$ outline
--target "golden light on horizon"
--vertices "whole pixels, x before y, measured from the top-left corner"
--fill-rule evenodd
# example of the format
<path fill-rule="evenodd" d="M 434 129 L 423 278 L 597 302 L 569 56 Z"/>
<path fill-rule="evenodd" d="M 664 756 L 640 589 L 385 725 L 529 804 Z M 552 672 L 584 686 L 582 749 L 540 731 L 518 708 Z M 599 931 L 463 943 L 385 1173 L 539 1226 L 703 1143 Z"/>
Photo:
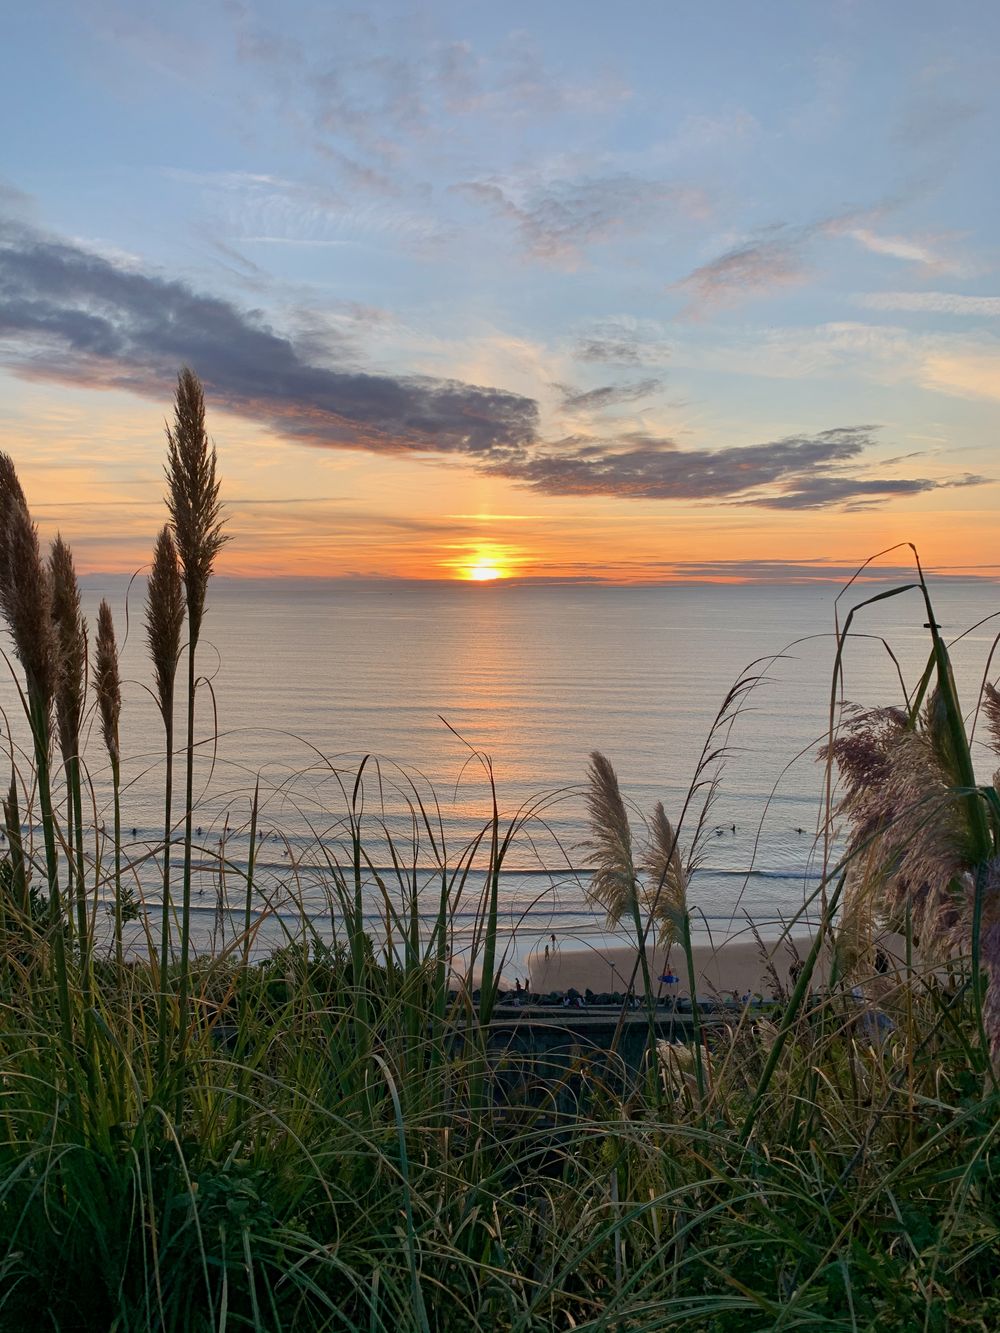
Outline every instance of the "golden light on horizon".
<path fill-rule="evenodd" d="M 467 580 L 476 581 L 489 581 L 508 577 L 509 573 L 496 557 L 486 556 L 479 556 L 471 563 L 464 567 L 464 576 Z"/>
<path fill-rule="evenodd" d="M 439 562 L 439 568 L 447 572 L 447 576 L 460 581 L 481 583 L 503 581 L 519 576 L 525 564 L 530 564 L 523 549 L 510 543 L 485 538 L 471 543 L 456 542 L 447 549 L 454 553 Z"/>

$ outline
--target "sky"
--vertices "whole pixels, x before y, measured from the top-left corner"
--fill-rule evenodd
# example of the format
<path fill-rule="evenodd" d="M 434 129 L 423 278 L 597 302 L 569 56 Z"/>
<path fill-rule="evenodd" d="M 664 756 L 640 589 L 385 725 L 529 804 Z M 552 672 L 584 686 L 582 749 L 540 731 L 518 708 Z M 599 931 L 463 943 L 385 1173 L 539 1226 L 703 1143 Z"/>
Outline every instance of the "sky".
<path fill-rule="evenodd" d="M 641 581 L 835 579 L 881 549 L 913 541 L 927 566 L 948 573 L 999 574 L 997 412 L 1000 401 L 1000 186 L 995 168 L 1000 115 L 1000 8 L 990 0 L 704 0 L 369 3 L 190 0 L 38 0 L 5 9 L 0 67 L 0 447 L 13 455 L 43 536 L 63 532 L 82 572 L 138 570 L 163 519 L 163 432 L 178 368 L 189 364 L 203 379 L 232 538 L 218 566 L 230 575 Z"/>

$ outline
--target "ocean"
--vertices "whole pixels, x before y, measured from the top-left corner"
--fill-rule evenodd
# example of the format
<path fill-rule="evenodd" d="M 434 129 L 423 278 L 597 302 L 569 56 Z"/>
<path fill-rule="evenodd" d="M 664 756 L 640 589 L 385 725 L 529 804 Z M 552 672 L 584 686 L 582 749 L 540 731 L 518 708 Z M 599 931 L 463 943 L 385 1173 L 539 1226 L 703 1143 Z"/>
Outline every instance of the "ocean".
<path fill-rule="evenodd" d="M 618 938 L 587 899 L 585 781 L 589 752 L 600 749 L 614 764 L 641 843 L 643 819 L 661 799 L 687 854 L 702 806 L 687 799 L 694 781 L 715 777 L 715 794 L 702 831 L 690 895 L 699 929 L 726 935 L 752 917 L 767 932 L 814 897 L 823 864 L 823 766 L 816 759 L 829 725 L 831 699 L 864 707 L 903 701 L 899 672 L 912 689 L 930 649 L 925 608 L 914 591 L 860 611 L 843 658 L 843 686 L 833 690 L 835 585 L 682 585 L 631 587 L 227 580 L 213 579 L 202 639 L 197 729 L 195 943 L 202 950 L 231 944 L 243 918 L 251 794 L 259 783 L 257 873 L 252 911 L 258 952 L 309 930 L 326 939 L 337 925 L 330 898 L 331 866 L 349 858 L 348 811 L 358 767 L 368 755 L 357 807 L 373 867 L 364 884 L 366 918 L 377 940 L 389 899 L 404 895 L 394 864 L 416 869 L 422 911 L 431 918 L 441 885 L 435 867 L 442 842 L 453 865 L 488 825 L 494 787 L 503 831 L 516 823 L 500 881 L 501 929 L 510 974 L 521 975 L 528 952 L 554 935 L 562 948 Z M 155 940 L 159 877 L 155 849 L 162 838 L 162 726 L 153 699 L 142 624 L 144 583 L 110 579 L 84 579 L 85 608 L 93 625 L 100 596 L 109 597 L 123 644 L 123 805 L 128 881 L 151 908 L 150 921 L 129 926 L 131 949 Z M 966 709 L 975 705 L 998 621 L 974 624 L 1000 611 L 1000 594 L 994 582 L 948 580 L 932 587 L 936 617 L 954 648 L 956 677 Z M 475 856 L 455 913 L 455 954 L 461 957 L 478 912 L 485 844 Z M 93 721 L 85 746 L 97 825 L 111 826 L 106 760 Z M 731 723 L 716 725 L 728 693 L 742 674 L 754 679 Z M 10 678 L 2 698 L 15 744 L 25 736 Z M 883 587 L 857 585 L 841 601 L 841 621 L 847 609 Z M 107 846 L 93 878 L 107 906 Z M 110 917 L 101 910 L 97 922 L 106 939 Z M 987 774 L 991 758 L 983 746 L 978 759 Z M 699 769 L 706 749 L 723 752 Z"/>

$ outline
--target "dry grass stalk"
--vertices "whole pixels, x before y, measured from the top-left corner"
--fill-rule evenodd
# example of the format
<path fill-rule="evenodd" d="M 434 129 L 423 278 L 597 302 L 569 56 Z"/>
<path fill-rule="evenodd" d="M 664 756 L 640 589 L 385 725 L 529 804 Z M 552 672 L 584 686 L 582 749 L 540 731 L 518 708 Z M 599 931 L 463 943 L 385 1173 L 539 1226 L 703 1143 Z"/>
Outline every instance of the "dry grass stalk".
<path fill-rule="evenodd" d="M 92 981 L 90 974 L 91 934 L 85 890 L 81 777 L 79 756 L 81 727 L 86 695 L 87 641 L 86 625 L 81 612 L 79 591 L 70 547 L 58 535 L 51 547 L 49 570 L 51 594 L 50 610 L 55 658 L 55 707 L 58 737 L 66 774 L 69 808 L 67 831 L 72 853 L 67 881 L 69 900 L 75 893 L 79 952 L 83 971 L 82 985 L 85 998 L 89 998 Z M 85 1013 L 85 1025 L 91 1020 Z"/>
<path fill-rule="evenodd" d="M 172 717 L 176 674 L 181 647 L 181 638 L 184 616 L 184 602 L 182 578 L 176 550 L 169 526 L 164 526 L 156 540 L 152 568 L 147 584 L 146 622 L 148 643 L 155 676 L 158 706 L 165 722 Z"/>
<path fill-rule="evenodd" d="M 164 773 L 164 851 L 163 855 L 160 960 L 161 990 L 158 1023 L 160 1068 L 164 1069 L 166 1060 L 168 1011 L 166 978 L 171 946 L 171 873 L 170 858 L 173 794 L 174 693 L 185 609 L 182 578 L 176 550 L 169 526 L 164 525 L 157 537 L 151 572 L 147 582 L 146 621 L 147 639 L 154 670 L 157 703 L 163 720 L 166 746 Z"/>
<path fill-rule="evenodd" d="M 787 995 L 774 962 L 773 953 L 766 945 L 755 922 L 747 916 L 749 928 L 755 943 L 756 950 L 762 969 L 770 984 L 773 997 L 782 1002 L 786 1000 Z"/>
<path fill-rule="evenodd" d="M 693 1044 L 673 1042 L 658 1038 L 656 1042 L 656 1052 L 661 1079 L 666 1092 L 671 1095 L 683 1097 L 690 1107 L 696 1106 L 699 1093 L 699 1069 L 698 1052 Z M 700 1050 L 702 1070 L 711 1078 L 712 1060 L 710 1051 L 705 1047 Z"/>
<path fill-rule="evenodd" d="M 120 743 L 119 726 L 121 707 L 121 689 L 118 652 L 111 609 L 106 601 L 102 600 L 99 608 L 94 663 L 95 689 L 103 739 L 111 764 L 114 795 L 114 940 L 116 961 L 120 970 L 124 967 L 123 924 L 126 919 L 136 919 L 138 909 L 131 891 L 123 891 L 121 869 Z"/>
<path fill-rule="evenodd" d="M 168 456 L 166 470 L 168 485 L 167 503 L 186 590 L 191 642 L 197 644 L 204 612 L 208 580 L 217 554 L 227 539 L 222 530 L 222 505 L 219 497 L 220 483 L 216 473 L 216 452 L 206 435 L 204 397 L 200 381 L 190 369 L 184 368 L 178 377 L 173 428 L 167 427 Z"/>
<path fill-rule="evenodd" d="M 182 1048 L 186 1038 L 188 1015 L 193 808 L 195 694 L 196 690 L 195 657 L 205 605 L 208 582 L 216 555 L 224 542 L 215 449 L 209 444 L 204 423 L 204 399 L 200 381 L 187 367 L 179 374 L 175 402 L 174 428 L 167 428 L 168 456 L 166 471 L 168 482 L 167 504 L 171 517 L 175 543 L 183 574 L 188 614 L 186 768 L 183 886 L 181 903 L 178 997 Z M 168 903 L 169 818 L 166 822 L 164 913 Z M 168 791 L 171 779 L 168 771 L 166 786 Z"/>
<path fill-rule="evenodd" d="M 58 534 L 52 545 L 50 558 L 51 608 L 56 658 L 55 687 L 56 718 L 61 752 L 65 763 L 78 756 L 80 733 L 86 695 L 87 643 L 86 623 L 82 615 L 79 590 L 71 550 Z"/>
<path fill-rule="evenodd" d="M 16 780 L 12 774 L 7 796 L 2 801 L 4 820 L 11 864 L 11 891 L 13 900 L 19 910 L 25 927 L 30 921 L 30 901 L 22 841 L 20 818 Z"/>
<path fill-rule="evenodd" d="M 95 644 L 94 685 L 101 721 L 103 741 L 112 764 L 117 767 L 120 761 L 119 723 L 121 708 L 121 689 L 118 652 L 111 609 L 106 600 L 102 600 L 99 608 L 96 640 Z"/>
<path fill-rule="evenodd" d="M 989 864 L 983 896 L 983 912 L 980 941 L 980 955 L 988 974 L 988 981 L 983 1001 L 983 1020 L 985 1030 L 990 1040 L 991 1054 L 996 1067 L 1000 1067 L 1000 858 L 994 858 Z"/>

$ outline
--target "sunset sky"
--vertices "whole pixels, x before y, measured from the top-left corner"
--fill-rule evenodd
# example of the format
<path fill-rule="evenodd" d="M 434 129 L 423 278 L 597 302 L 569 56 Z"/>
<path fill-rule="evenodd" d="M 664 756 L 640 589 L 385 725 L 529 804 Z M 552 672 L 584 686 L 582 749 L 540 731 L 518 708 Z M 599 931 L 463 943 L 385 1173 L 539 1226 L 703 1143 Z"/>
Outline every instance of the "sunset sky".
<path fill-rule="evenodd" d="M 231 574 L 632 580 L 832 577 L 892 542 L 914 540 L 929 566 L 998 575 L 1000 246 L 996 157 L 1000 115 L 1000 7 L 989 1 L 852 0 L 689 3 L 661 0 L 390 4 L 38 0 L 5 9 L 0 63 L 0 446 L 13 455 L 44 535 L 62 529 L 84 571 L 128 571 L 143 565 L 162 517 L 163 426 L 178 366 L 189 363 L 204 380 L 233 536 L 220 565 Z"/>

